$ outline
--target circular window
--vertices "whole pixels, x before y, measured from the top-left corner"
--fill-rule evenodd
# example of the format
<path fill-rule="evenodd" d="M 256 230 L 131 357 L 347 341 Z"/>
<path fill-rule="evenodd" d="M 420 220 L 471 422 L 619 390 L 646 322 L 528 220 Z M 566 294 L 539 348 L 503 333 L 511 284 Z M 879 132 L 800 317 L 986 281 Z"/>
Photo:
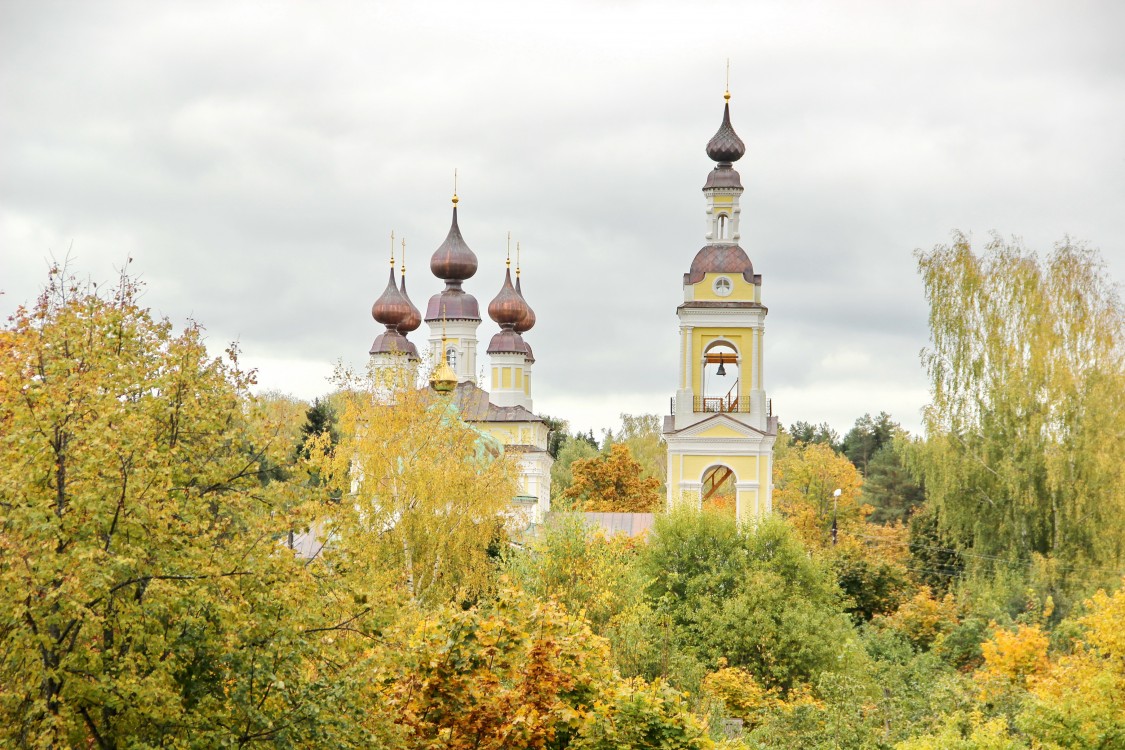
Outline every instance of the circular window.
<path fill-rule="evenodd" d="M 713 283 L 713 289 L 716 295 L 723 297 L 727 296 L 732 293 L 733 287 L 732 281 L 728 277 L 720 276 Z"/>

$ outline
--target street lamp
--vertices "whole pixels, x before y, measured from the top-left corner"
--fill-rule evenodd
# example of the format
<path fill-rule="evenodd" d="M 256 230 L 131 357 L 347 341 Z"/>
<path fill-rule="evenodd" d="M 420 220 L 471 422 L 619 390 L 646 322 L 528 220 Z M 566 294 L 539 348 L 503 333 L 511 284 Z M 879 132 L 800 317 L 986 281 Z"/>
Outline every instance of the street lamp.
<path fill-rule="evenodd" d="M 837 542 L 838 529 L 837 522 L 837 515 L 838 499 L 842 492 L 841 488 L 837 488 L 833 493 L 833 516 L 831 530 L 832 543 L 834 547 Z"/>

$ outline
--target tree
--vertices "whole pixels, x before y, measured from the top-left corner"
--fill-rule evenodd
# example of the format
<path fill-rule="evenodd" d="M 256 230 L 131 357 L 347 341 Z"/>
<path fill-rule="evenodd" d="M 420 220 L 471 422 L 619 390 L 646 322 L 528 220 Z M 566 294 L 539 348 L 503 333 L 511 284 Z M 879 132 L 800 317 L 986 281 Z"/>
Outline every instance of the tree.
<path fill-rule="evenodd" d="M 643 476 L 655 479 L 659 482 L 658 493 L 662 498 L 666 491 L 665 483 L 667 476 L 667 449 L 663 439 L 662 428 L 662 417 L 654 414 L 631 415 L 623 412 L 620 416 L 622 424 L 621 429 L 615 433 L 608 434 L 603 442 L 603 452 L 607 452 L 612 445 L 623 444 L 628 447 L 633 457 L 641 465 Z"/>
<path fill-rule="evenodd" d="M 901 427 L 885 412 L 881 412 L 875 419 L 869 413 L 859 418 L 840 443 L 840 451 L 866 476 L 868 472 L 868 464 L 879 450 L 890 443 L 897 432 L 901 431 Z"/>
<path fill-rule="evenodd" d="M 304 505 L 290 501 L 294 483 L 260 480 L 260 466 L 280 463 L 290 448 L 285 425 L 270 421 L 248 391 L 253 379 L 239 368 L 235 350 L 212 360 L 196 323 L 175 335 L 168 320 L 156 320 L 138 304 L 139 286 L 123 273 L 117 288 L 101 292 L 55 268 L 37 304 L 16 311 L 0 337 L 0 745 L 30 747 L 267 744 L 334 744 L 366 741 L 357 724 L 318 718 L 331 705 L 337 717 L 356 718 L 357 694 L 346 674 L 347 657 L 325 639 L 338 630 L 342 610 L 330 601 L 311 609 L 301 603 L 323 591 L 317 576 L 276 541 L 282 530 L 303 522 Z"/>
<path fill-rule="evenodd" d="M 1041 743 L 1043 748 L 1072 748 L 1084 750 L 1122 746 L 1125 741 L 1125 639 L 1120 626 L 1125 619 L 1125 589 L 1118 589 L 1112 596 L 1101 590 L 1086 604 L 1088 612 L 1077 621 L 1084 631 L 1071 653 L 1059 655 L 1044 672 L 1031 681 L 1031 695 L 1018 719 L 1019 726 Z"/>
<path fill-rule="evenodd" d="M 536 597 L 558 601 L 569 611 L 584 618 L 598 635 L 605 635 L 611 619 L 638 603 L 643 585 L 636 566 L 637 548 L 641 541 L 626 535 L 607 536 L 601 528 L 591 528 L 580 514 L 553 514 L 537 538 L 525 546 L 511 550 L 506 557 L 506 573 L 520 589 Z"/>
<path fill-rule="evenodd" d="M 344 499 L 322 518 L 329 559 L 348 571 L 358 589 L 403 585 L 412 600 L 434 602 L 479 595 L 489 584 L 493 564 L 489 548 L 506 534 L 507 512 L 517 491 L 515 465 L 496 440 L 463 422 L 449 397 L 428 388 L 416 389 L 411 370 L 395 371 L 340 372 L 339 442 L 333 449 L 330 433 L 322 433 L 309 441 L 310 465 L 320 474 L 329 492 L 339 492 Z"/>
<path fill-rule="evenodd" d="M 995 560 L 1028 562 L 1034 555 L 1051 555 L 1064 563 L 1075 586 L 1106 578 L 1102 568 L 1117 570 L 1125 563 L 1125 454 L 1125 312 L 1096 252 L 1066 239 L 1042 260 L 1019 245 L 993 236 L 982 254 L 975 253 L 966 235 L 956 234 L 952 244 L 916 254 L 930 311 L 931 345 L 922 356 L 931 381 L 932 403 L 923 414 L 928 436 L 914 460 L 942 525 L 963 549 L 973 549 L 977 568 Z"/>
<path fill-rule="evenodd" d="M 911 515 L 925 500 L 924 490 L 904 463 L 902 454 L 905 449 L 899 442 L 905 437 L 896 437 L 876 451 L 863 470 L 865 476 L 862 493 L 863 501 L 874 509 L 868 518 L 870 522 L 883 524 L 908 521 Z"/>
<path fill-rule="evenodd" d="M 844 600 L 829 569 L 820 561 L 811 557 L 782 518 L 767 518 L 754 525 L 741 525 L 725 515 L 680 509 L 658 516 L 648 543 L 640 551 L 640 569 L 650 582 L 645 593 L 654 610 L 666 619 L 669 645 L 697 659 L 709 672 L 724 666 L 743 668 L 766 689 L 776 688 L 783 693 L 811 683 L 823 672 L 850 668 L 856 651 L 855 634 L 843 610 Z"/>
<path fill-rule="evenodd" d="M 569 507 L 563 495 L 573 482 L 573 466 L 576 461 L 591 458 L 598 455 L 597 441 L 593 439 L 592 434 L 588 436 L 579 433 L 573 436 L 568 436 L 563 440 L 551 469 L 551 476 L 553 504 L 560 509 L 565 509 Z"/>
<path fill-rule="evenodd" d="M 805 421 L 799 421 L 790 426 L 788 431 L 794 442 L 805 444 L 817 443 L 826 445 L 834 450 L 838 448 L 840 441 L 838 433 L 825 422 L 815 425 Z"/>
<path fill-rule="evenodd" d="M 562 499 L 574 503 L 576 508 L 589 512 L 653 512 L 661 503 L 662 499 L 659 493 L 659 482 L 654 478 L 644 476 L 642 467 L 633 457 L 627 444 L 615 444 L 610 447 L 610 453 L 576 461 L 573 466 L 573 483 L 563 492 Z"/>
<path fill-rule="evenodd" d="M 784 445 L 776 454 L 774 462 L 774 502 L 779 511 L 791 520 L 804 542 L 815 547 L 823 547 L 830 544 L 833 518 L 837 520 L 838 529 L 846 529 L 853 533 L 864 526 L 865 510 L 859 503 L 862 478 L 851 462 L 824 443 L 796 443 Z M 834 496 L 835 489 L 842 491 L 838 497 Z"/>

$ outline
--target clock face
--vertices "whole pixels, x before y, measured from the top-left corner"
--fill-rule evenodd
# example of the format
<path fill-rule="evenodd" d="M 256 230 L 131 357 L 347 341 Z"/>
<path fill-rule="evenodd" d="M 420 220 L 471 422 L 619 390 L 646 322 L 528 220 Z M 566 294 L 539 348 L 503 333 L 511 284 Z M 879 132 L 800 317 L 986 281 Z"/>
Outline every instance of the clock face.
<path fill-rule="evenodd" d="M 723 297 L 730 295 L 733 289 L 733 285 L 731 281 L 728 277 L 722 276 L 717 278 L 716 278 L 713 284 L 713 289 L 716 295 Z"/>

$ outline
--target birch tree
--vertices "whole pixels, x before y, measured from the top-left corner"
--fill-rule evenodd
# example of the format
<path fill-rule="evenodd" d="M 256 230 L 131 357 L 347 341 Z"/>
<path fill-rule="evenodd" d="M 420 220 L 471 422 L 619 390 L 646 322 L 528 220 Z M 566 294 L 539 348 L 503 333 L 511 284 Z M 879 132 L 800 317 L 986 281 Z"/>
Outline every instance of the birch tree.
<path fill-rule="evenodd" d="M 376 591 L 384 586 L 402 586 L 414 601 L 437 602 L 478 594 L 488 586 L 494 570 L 495 545 L 506 543 L 513 497 L 517 494 L 516 466 L 498 441 L 462 420 L 452 396 L 416 386 L 411 369 L 395 372 L 339 373 L 339 442 L 333 447 L 327 435 L 321 435 L 309 445 L 310 462 L 325 483 L 324 491 L 342 495 L 341 503 L 327 511 L 324 526 L 329 543 L 325 553 L 353 578 L 356 589 Z"/>
<path fill-rule="evenodd" d="M 976 562 L 1025 562 L 1035 555 L 1050 555 L 1060 561 L 1062 574 L 1078 578 L 1103 577 L 1122 566 L 1125 549 L 1125 386 L 1124 314 L 1118 294 L 1095 250 L 1065 239 L 1043 258 L 995 235 L 979 253 L 964 234 L 955 234 L 953 242 L 916 255 L 930 311 L 931 344 L 921 355 L 930 378 L 932 402 L 923 415 L 928 437 L 915 460 L 943 525 L 964 548 L 973 548 Z"/>

